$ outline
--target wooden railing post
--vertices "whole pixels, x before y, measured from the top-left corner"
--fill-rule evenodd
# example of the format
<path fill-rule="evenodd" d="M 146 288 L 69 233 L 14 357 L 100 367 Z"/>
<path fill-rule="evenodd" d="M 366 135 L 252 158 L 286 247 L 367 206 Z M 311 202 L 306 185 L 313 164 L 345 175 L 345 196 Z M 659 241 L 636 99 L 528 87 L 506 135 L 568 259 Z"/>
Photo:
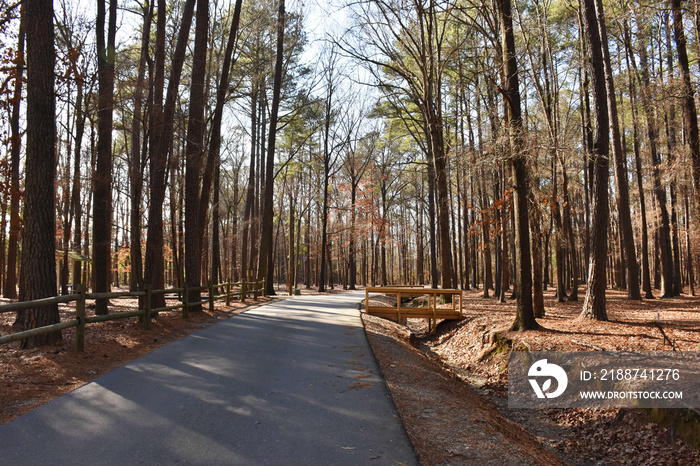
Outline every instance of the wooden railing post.
<path fill-rule="evenodd" d="M 253 289 L 253 299 L 257 301 L 258 297 L 258 286 L 259 282 L 257 280 L 254 282 Z"/>
<path fill-rule="evenodd" d="M 231 284 L 229 279 L 226 283 L 226 298 L 225 303 L 227 307 L 230 306 L 230 296 Z"/>
<path fill-rule="evenodd" d="M 266 291 L 266 280 L 265 277 L 262 281 L 262 296 L 265 297 L 267 296 Z"/>
<path fill-rule="evenodd" d="M 183 318 L 186 318 L 185 319 L 189 317 L 189 291 L 187 284 L 184 284 L 183 293 Z"/>
<path fill-rule="evenodd" d="M 397 299 L 397 323 L 401 324 L 401 293 L 399 292 L 400 293 L 396 293 Z"/>
<path fill-rule="evenodd" d="M 75 340 L 76 350 L 78 352 L 84 352 L 84 344 L 85 320 L 86 316 L 85 309 L 85 300 L 86 288 L 84 284 L 78 284 L 77 289 L 79 296 L 76 302 L 76 317 L 78 321 L 78 324 L 76 328 Z"/>
<path fill-rule="evenodd" d="M 460 302 L 459 307 L 460 317 L 463 317 L 463 295 L 461 291 L 460 292 L 459 296 L 460 298 Z"/>
<path fill-rule="evenodd" d="M 245 303 L 247 296 L 247 292 L 246 287 L 247 283 L 244 279 L 241 283 L 241 302 L 244 303 Z"/>
<path fill-rule="evenodd" d="M 144 317 L 143 322 L 144 329 L 148 330 L 150 329 L 151 319 L 152 299 L 152 295 L 151 286 L 149 283 L 145 288 L 146 293 L 145 306 L 145 313 Z"/>
<path fill-rule="evenodd" d="M 209 288 L 209 295 L 208 299 L 209 303 L 209 309 L 211 312 L 214 308 L 214 293 L 215 287 L 214 285 L 210 283 Z"/>

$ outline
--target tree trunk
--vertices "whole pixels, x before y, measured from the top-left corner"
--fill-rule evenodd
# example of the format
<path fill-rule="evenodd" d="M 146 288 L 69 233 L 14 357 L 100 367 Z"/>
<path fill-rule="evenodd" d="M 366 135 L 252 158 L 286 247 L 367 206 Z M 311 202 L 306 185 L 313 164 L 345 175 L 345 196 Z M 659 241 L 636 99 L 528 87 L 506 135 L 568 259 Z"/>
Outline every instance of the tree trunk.
<path fill-rule="evenodd" d="M 155 75 L 152 90 L 152 106 L 150 153 L 150 194 L 144 276 L 144 283 L 152 286 L 153 289 L 164 289 L 163 242 L 163 208 L 166 186 L 166 171 L 168 164 L 168 156 L 171 143 L 179 84 L 186 53 L 188 39 L 194 11 L 195 0 L 186 0 L 183 7 L 182 20 L 172 61 L 165 102 L 163 106 L 164 71 L 166 22 L 166 1 L 158 0 L 158 12 L 157 17 Z M 164 295 L 155 296 L 152 305 L 158 307 L 165 305 Z"/>
<path fill-rule="evenodd" d="M 691 249 L 689 233 L 690 226 L 689 207 L 688 195 L 686 193 L 685 200 L 685 207 L 686 251 L 687 269 L 687 273 L 689 288 L 689 296 L 695 296 L 695 280 L 693 260 Z"/>
<path fill-rule="evenodd" d="M 638 275 L 638 268 L 631 219 L 627 168 L 621 142 L 614 80 L 607 37 L 606 27 L 603 17 L 602 5 L 598 14 L 598 26 L 602 50 L 605 84 L 607 95 L 611 143 L 614 161 L 614 170 L 617 192 L 618 219 L 622 237 L 622 249 L 625 261 L 626 281 L 628 292 L 628 300 L 640 300 L 641 298 Z"/>
<path fill-rule="evenodd" d="M 249 259 L 249 233 L 251 229 L 251 221 L 254 196 L 255 170 L 256 152 L 257 146 L 256 142 L 257 122 L 257 100 L 258 94 L 256 82 L 254 83 L 251 95 L 251 152 L 244 210 L 242 237 L 241 264 L 241 274 L 242 280 L 250 280 L 248 263 Z"/>
<path fill-rule="evenodd" d="M 192 288 L 201 286 L 202 258 L 202 249 L 203 237 L 206 226 L 207 213 L 201 211 L 200 199 L 200 180 L 204 158 L 204 91 L 206 68 L 209 9 L 209 0 L 197 0 L 197 7 L 192 72 L 190 87 L 188 121 L 187 130 L 185 188 L 185 269 L 186 286 Z M 197 302 L 201 300 L 200 291 L 191 290 L 189 296 L 190 302 Z M 197 305 L 190 308 L 192 312 L 201 311 L 201 306 Z M 201 199 L 202 203 L 208 204 L 209 200 L 207 195 L 207 199 Z"/>
<path fill-rule="evenodd" d="M 605 29 L 602 6 L 599 0 L 583 0 L 582 5 L 587 40 L 589 45 L 591 78 L 593 90 L 595 118 L 594 141 L 592 155 L 594 163 L 594 179 L 592 243 L 593 247 L 590 258 L 586 296 L 581 316 L 598 320 L 607 320 L 606 303 L 606 277 L 609 210 L 608 201 L 609 173 L 609 122 L 601 40 L 600 31 Z"/>
<path fill-rule="evenodd" d="M 20 210 L 20 162 L 21 136 L 19 124 L 24 67 L 22 65 L 24 61 L 26 4 L 23 2 L 20 7 L 20 20 L 18 37 L 17 66 L 13 95 L 10 126 L 11 130 L 12 145 L 10 155 L 10 224 L 7 257 L 7 271 L 4 286 L 4 297 L 12 299 L 17 298 L 17 261 L 19 237 L 21 229 Z"/>
<path fill-rule="evenodd" d="M 640 29 L 639 36 L 637 40 L 639 44 L 638 49 L 640 60 L 640 71 L 642 87 L 642 104 L 646 115 L 649 144 L 649 151 L 651 156 L 653 189 L 660 214 L 660 224 L 655 233 L 655 239 L 660 250 L 660 260 L 655 260 L 655 270 L 660 266 L 662 297 L 672 297 L 673 268 L 672 263 L 672 252 L 670 238 L 670 221 L 667 208 L 667 201 L 665 187 L 662 182 L 660 170 L 661 166 L 660 155 L 658 151 L 658 128 L 653 103 L 652 86 L 650 81 L 646 47 L 646 31 Z"/>
<path fill-rule="evenodd" d="M 212 201 L 212 256 L 210 274 L 210 283 L 217 284 L 221 282 L 223 278 L 221 274 L 220 237 L 220 230 L 219 226 L 220 218 L 220 167 L 218 162 L 214 169 L 214 175 Z"/>
<path fill-rule="evenodd" d="M 349 268 L 348 287 L 351 291 L 356 289 L 356 271 L 357 267 L 356 260 L 356 245 L 355 241 L 356 231 L 356 216 L 357 218 L 356 205 L 357 189 L 359 181 L 355 178 L 351 180 L 351 220 L 349 246 Z"/>
<path fill-rule="evenodd" d="M 273 274 L 273 225 L 274 171 L 274 162 L 278 114 L 282 79 L 283 75 L 285 18 L 285 0 L 279 0 L 277 32 L 277 51 L 273 89 L 273 97 L 270 118 L 270 124 L 265 175 L 266 184 L 262 220 L 262 227 L 259 256 L 258 279 L 266 279 L 266 295 L 274 295 Z"/>
<path fill-rule="evenodd" d="M 93 209 L 93 270 L 95 287 L 94 291 L 98 293 L 110 291 L 111 259 L 110 249 L 112 230 L 112 144 L 115 66 L 115 45 L 117 4 L 116 0 L 110 0 L 107 39 L 105 39 L 105 0 L 100 0 L 98 4 L 97 25 L 96 31 L 97 37 L 98 79 L 99 84 L 98 99 L 98 126 L 97 157 L 93 185 L 94 192 Z M 99 315 L 108 314 L 108 299 L 97 299 L 95 313 Z"/>
<path fill-rule="evenodd" d="M 31 0 L 26 3 L 27 45 L 27 146 L 25 166 L 25 194 L 24 227 L 19 285 L 19 300 L 24 301 L 56 296 L 55 227 L 54 202 L 55 164 L 55 144 L 56 140 L 54 79 L 55 55 L 53 17 L 53 3 L 48 0 Z M 18 313 L 18 320 L 26 330 L 59 322 L 58 305 L 27 309 Z M 21 347 L 39 346 L 61 340 L 61 331 L 21 340 Z"/>
<path fill-rule="evenodd" d="M 141 41 L 141 49 L 136 83 L 134 93 L 134 111 L 132 120 L 131 131 L 130 175 L 131 189 L 130 230 L 130 257 L 131 269 L 129 286 L 131 291 L 136 291 L 143 288 L 143 279 L 141 243 L 142 239 L 141 228 L 141 201 L 143 186 L 143 175 L 141 163 L 141 150 L 142 114 L 143 94 L 146 89 L 147 82 L 145 78 L 146 67 L 149 50 L 152 20 L 154 8 L 154 1 L 150 1 L 147 9 L 144 13 L 144 23 Z"/>
<path fill-rule="evenodd" d="M 530 238 L 527 197 L 529 193 L 526 160 L 523 150 L 522 132 L 523 130 L 520 101 L 519 84 L 510 0 L 498 0 L 498 6 L 500 17 L 505 78 L 504 94 L 508 103 L 509 135 L 514 184 L 513 188 L 514 210 L 515 278 L 515 285 L 517 296 L 516 317 L 511 327 L 512 330 L 528 330 L 538 328 L 533 311 L 532 292 L 532 272 L 530 248 Z"/>
<path fill-rule="evenodd" d="M 639 130 L 637 120 L 637 89 L 632 73 L 628 73 L 628 79 L 632 120 L 632 130 L 633 150 L 635 161 L 636 180 L 639 198 L 641 219 L 641 237 L 642 281 L 641 291 L 644 291 L 644 299 L 653 299 L 650 275 L 648 244 L 648 231 L 646 211 L 645 195 L 643 183 L 642 166 L 640 151 Z M 627 51 L 626 56 L 628 68 L 638 72 L 630 35 L 629 29 L 626 21 L 623 22 L 624 28 L 625 43 Z"/>

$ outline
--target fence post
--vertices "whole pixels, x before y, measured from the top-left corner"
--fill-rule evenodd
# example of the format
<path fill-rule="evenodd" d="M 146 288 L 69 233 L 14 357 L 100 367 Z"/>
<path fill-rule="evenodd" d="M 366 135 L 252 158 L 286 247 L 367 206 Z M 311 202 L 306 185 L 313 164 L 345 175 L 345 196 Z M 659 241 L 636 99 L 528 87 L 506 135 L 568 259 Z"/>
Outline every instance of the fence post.
<path fill-rule="evenodd" d="M 267 296 L 266 291 L 266 280 L 267 279 L 263 278 L 262 283 L 262 296 L 265 297 Z"/>
<path fill-rule="evenodd" d="M 247 297 L 247 293 L 246 286 L 247 282 L 244 280 L 243 279 L 241 286 L 241 302 L 244 303 L 245 303 Z"/>
<path fill-rule="evenodd" d="M 152 300 L 152 296 L 151 285 L 149 284 L 145 286 L 146 295 L 145 304 L 145 314 L 143 319 L 143 323 L 144 329 L 149 330 L 150 328 L 151 320 Z"/>
<path fill-rule="evenodd" d="M 189 317 L 189 293 L 187 284 L 185 282 L 183 290 L 183 318 L 186 318 L 185 319 Z"/>
<path fill-rule="evenodd" d="M 208 298 L 209 304 L 209 309 L 211 312 L 214 308 L 214 292 L 215 288 L 213 284 L 209 284 L 209 294 Z"/>
<path fill-rule="evenodd" d="M 230 280 L 226 282 L 226 299 L 225 303 L 227 307 L 230 306 L 230 295 L 231 285 Z"/>
<path fill-rule="evenodd" d="M 259 282 L 256 280 L 254 283 L 253 290 L 253 299 L 257 301 L 258 297 L 258 286 Z"/>
<path fill-rule="evenodd" d="M 76 352 L 84 352 L 84 342 L 85 320 L 86 316 L 85 309 L 85 298 L 86 288 L 84 284 L 78 284 L 77 289 L 79 296 L 76 302 L 76 317 L 78 321 L 78 324 L 76 328 L 75 338 Z"/>

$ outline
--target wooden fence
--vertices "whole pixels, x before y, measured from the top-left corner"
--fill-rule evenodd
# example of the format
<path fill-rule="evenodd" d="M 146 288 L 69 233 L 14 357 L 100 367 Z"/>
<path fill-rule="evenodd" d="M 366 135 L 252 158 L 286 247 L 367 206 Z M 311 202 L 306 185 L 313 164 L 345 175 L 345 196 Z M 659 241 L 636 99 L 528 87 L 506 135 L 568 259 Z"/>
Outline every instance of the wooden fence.
<path fill-rule="evenodd" d="M 264 281 L 230 283 L 230 282 L 210 286 L 176 288 L 161 290 L 152 290 L 148 285 L 144 291 L 134 292 L 119 292 L 87 293 L 84 285 L 78 285 L 77 293 L 66 295 L 0 305 L 0 313 L 11 312 L 62 303 L 76 302 L 75 319 L 7 335 L 0 337 L 0 344 L 8 343 L 73 327 L 76 327 L 75 345 L 77 351 L 82 352 L 84 348 L 84 333 L 86 324 L 133 317 L 140 317 L 145 329 L 149 329 L 152 315 L 156 313 L 169 310 L 182 309 L 182 317 L 187 319 L 191 307 L 208 303 L 209 309 L 213 309 L 215 301 L 225 299 L 226 305 L 230 305 L 231 298 L 237 297 L 243 302 L 252 295 L 255 300 L 260 296 L 264 296 L 265 285 Z M 85 307 L 86 300 L 136 298 L 141 298 L 145 308 L 133 311 L 113 313 L 105 315 L 86 316 Z M 151 308 L 152 296 L 167 295 L 181 300 L 179 304 L 157 308 Z M 196 302 L 189 302 L 189 294 L 194 291 L 208 291 L 208 295 L 203 300 Z M 240 287 L 240 290 L 232 292 L 232 287 Z M 220 290 L 224 290 L 222 294 L 217 294 Z"/>

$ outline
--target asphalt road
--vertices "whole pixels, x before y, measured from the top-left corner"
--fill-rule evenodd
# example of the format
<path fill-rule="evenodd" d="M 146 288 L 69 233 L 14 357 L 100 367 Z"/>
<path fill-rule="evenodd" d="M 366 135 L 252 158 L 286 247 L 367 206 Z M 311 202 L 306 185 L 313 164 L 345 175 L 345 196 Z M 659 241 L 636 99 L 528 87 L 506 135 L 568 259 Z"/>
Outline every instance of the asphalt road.
<path fill-rule="evenodd" d="M 365 295 L 360 292 L 330 295 L 297 297 L 262 306 L 204 329 L 131 362 L 0 427 L 0 464 L 17 465 L 197 464 L 261 465 L 370 465 L 419 464 L 367 342 L 356 305 Z"/>

